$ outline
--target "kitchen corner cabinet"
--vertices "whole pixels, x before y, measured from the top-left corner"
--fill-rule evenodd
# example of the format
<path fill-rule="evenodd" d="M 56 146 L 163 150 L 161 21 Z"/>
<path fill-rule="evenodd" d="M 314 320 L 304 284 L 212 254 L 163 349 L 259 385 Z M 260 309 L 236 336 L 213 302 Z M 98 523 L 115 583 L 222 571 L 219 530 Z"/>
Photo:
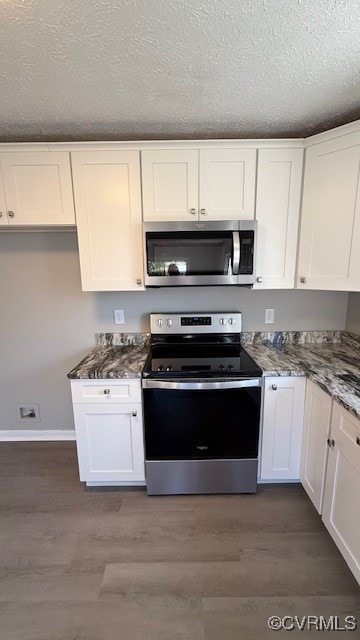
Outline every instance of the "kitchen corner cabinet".
<path fill-rule="evenodd" d="M 305 390 L 305 377 L 264 377 L 263 427 L 261 459 L 260 479 L 273 481 L 280 480 L 286 481 L 299 479 L 300 456 L 302 436 Z"/>
<path fill-rule="evenodd" d="M 326 475 L 323 508 L 323 521 L 358 582 L 360 583 L 360 495 L 359 491 L 360 481 L 360 421 L 337 403 L 333 402 L 328 462 Z"/>
<path fill-rule="evenodd" d="M 75 424 L 80 480 L 90 484 L 145 484 L 145 476 L 141 391 L 141 381 L 137 379 L 117 379 L 115 380 L 71 380 L 71 386 Z"/>
<path fill-rule="evenodd" d="M 327 439 L 329 438 L 332 402 L 332 398 L 317 385 L 307 379 L 305 403 L 304 423 L 301 458 L 300 473 L 300 478 L 303 486 L 318 512 L 321 513 L 328 451 Z"/>
<path fill-rule="evenodd" d="M 301 220 L 297 283 L 297 288 L 312 289 L 354 291 L 360 291 L 360 193 L 359 189 L 360 167 L 360 132 L 354 132 L 306 148 L 302 214 Z"/>
<path fill-rule="evenodd" d="M 139 151 L 130 150 L 105 151 L 71 152 L 79 250 L 82 287 L 84 291 L 134 290 L 143 289 L 143 264 L 140 165 Z"/>
<path fill-rule="evenodd" d="M 69 152 L 48 152 L 30 152 L 0 153 L 0 225 L 4 228 L 27 226 L 52 226 L 75 225 L 75 218 Z"/>
<path fill-rule="evenodd" d="M 143 221 L 174 221 L 254 219 L 256 164 L 256 149 L 231 148 L 227 149 L 146 149 L 141 152 L 143 203 Z"/>
<path fill-rule="evenodd" d="M 256 202 L 256 218 L 258 222 L 257 247 L 257 268 L 258 280 L 253 289 L 286 288 L 294 288 L 301 192 L 303 157 L 303 150 L 299 148 L 286 148 L 272 149 L 259 149 L 258 160 Z"/>

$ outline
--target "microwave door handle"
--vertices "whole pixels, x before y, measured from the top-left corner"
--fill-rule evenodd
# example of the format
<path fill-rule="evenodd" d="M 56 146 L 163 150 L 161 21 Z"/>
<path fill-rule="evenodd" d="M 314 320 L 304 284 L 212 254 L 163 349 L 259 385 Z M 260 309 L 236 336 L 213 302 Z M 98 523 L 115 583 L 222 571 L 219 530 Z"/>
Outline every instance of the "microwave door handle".
<path fill-rule="evenodd" d="M 232 269 L 233 275 L 238 275 L 239 273 L 240 261 L 240 236 L 239 231 L 234 231 L 233 234 L 233 250 Z"/>

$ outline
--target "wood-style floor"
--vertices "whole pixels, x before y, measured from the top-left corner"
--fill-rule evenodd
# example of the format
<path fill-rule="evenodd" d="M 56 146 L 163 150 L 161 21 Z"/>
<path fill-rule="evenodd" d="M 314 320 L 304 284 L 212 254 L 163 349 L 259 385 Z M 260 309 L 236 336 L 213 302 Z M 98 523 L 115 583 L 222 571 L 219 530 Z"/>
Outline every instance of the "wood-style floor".
<path fill-rule="evenodd" d="M 60 443 L 0 443 L 0 639 L 5 640 L 245 640 L 274 638 L 278 635 L 267 627 L 267 619 L 272 615 L 356 616 L 360 624 L 360 589 L 300 485 L 261 485 L 257 495 L 148 497 L 144 490 L 87 490 L 78 480 L 75 443 Z M 292 631 L 291 638 L 306 638 L 320 635 L 315 631 Z M 335 637 L 356 638 L 360 632 L 340 632 Z"/>

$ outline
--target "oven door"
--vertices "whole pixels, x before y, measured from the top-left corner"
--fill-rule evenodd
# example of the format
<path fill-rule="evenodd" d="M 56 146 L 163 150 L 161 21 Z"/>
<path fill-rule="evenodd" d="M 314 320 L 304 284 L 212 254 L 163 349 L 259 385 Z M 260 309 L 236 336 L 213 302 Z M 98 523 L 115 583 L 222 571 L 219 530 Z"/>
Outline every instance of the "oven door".
<path fill-rule="evenodd" d="M 258 458 L 258 449 L 262 382 L 261 378 L 246 380 L 185 380 L 179 381 L 143 380 L 144 415 L 146 460 L 177 460 L 254 459 Z"/>

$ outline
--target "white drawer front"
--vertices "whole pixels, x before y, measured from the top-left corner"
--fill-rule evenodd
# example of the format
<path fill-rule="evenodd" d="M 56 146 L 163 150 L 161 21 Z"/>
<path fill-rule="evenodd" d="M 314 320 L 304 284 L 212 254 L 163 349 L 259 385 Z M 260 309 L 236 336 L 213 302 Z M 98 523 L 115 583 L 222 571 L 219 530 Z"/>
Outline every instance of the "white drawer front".
<path fill-rule="evenodd" d="M 102 402 L 107 403 L 118 402 L 141 402 L 141 384 L 140 379 L 119 379 L 117 380 L 103 379 L 101 380 L 71 380 L 71 387 L 73 403 L 81 403 Z"/>

